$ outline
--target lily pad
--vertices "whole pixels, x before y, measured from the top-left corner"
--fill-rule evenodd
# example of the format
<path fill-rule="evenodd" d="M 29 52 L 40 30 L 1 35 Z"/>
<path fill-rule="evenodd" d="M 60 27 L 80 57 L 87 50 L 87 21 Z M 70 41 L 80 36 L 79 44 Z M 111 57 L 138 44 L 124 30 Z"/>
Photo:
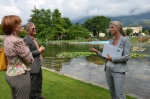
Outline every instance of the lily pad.
<path fill-rule="evenodd" d="M 134 58 L 143 57 L 147 57 L 149 56 L 145 54 L 135 53 L 130 53 L 130 58 Z"/>
<path fill-rule="evenodd" d="M 92 52 L 63 52 L 56 55 L 57 58 L 70 58 L 79 57 L 88 56 L 96 54 Z"/>

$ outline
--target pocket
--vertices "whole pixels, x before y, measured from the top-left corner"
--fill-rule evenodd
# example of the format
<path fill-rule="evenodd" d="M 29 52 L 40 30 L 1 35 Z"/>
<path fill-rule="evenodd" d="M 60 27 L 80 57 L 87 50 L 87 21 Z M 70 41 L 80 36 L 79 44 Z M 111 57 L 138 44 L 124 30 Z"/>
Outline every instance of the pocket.
<path fill-rule="evenodd" d="M 114 72 L 114 77 L 119 78 L 124 78 L 125 76 L 125 72 Z"/>

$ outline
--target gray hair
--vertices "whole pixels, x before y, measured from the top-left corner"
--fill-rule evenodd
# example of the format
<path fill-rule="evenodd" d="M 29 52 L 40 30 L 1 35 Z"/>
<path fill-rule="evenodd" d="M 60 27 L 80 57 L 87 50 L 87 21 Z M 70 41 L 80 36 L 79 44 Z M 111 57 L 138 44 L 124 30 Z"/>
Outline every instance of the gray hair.
<path fill-rule="evenodd" d="M 34 26 L 34 23 L 30 22 L 28 22 L 25 26 L 25 30 L 28 31 L 33 24 Z"/>
<path fill-rule="evenodd" d="M 117 21 L 113 21 L 109 23 L 114 25 L 115 25 L 115 26 L 120 28 L 120 33 L 122 36 L 126 36 L 125 30 L 124 32 L 122 26 L 121 22 Z"/>

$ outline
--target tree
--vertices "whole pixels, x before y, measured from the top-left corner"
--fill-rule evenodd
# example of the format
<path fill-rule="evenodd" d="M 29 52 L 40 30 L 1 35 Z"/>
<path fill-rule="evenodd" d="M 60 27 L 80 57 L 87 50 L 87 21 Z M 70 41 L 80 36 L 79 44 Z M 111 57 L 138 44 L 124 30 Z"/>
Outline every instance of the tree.
<path fill-rule="evenodd" d="M 69 18 L 64 17 L 63 19 L 62 17 L 63 21 L 63 28 L 66 29 L 70 29 L 73 25 Z"/>
<path fill-rule="evenodd" d="M 102 16 L 95 16 L 94 18 L 86 20 L 83 24 L 83 26 L 89 30 L 89 31 L 93 31 L 93 29 L 95 29 L 97 33 L 93 35 L 98 36 L 100 35 L 97 35 L 101 32 L 100 31 L 104 33 L 106 33 L 106 29 L 108 28 L 110 22 L 110 18 L 109 18 Z"/>
<path fill-rule="evenodd" d="M 83 27 L 84 27 L 90 31 L 93 31 L 94 28 L 93 27 L 91 24 L 92 24 L 92 19 L 88 19 L 83 23 Z"/>
<path fill-rule="evenodd" d="M 65 34 L 64 32 L 63 37 L 67 38 L 67 34 L 70 34 L 68 33 L 69 31 L 69 30 L 73 25 L 69 18 L 64 17 L 63 19 L 62 17 L 63 21 L 63 27 L 65 30 Z"/>
<path fill-rule="evenodd" d="M 147 35 L 149 35 L 149 31 L 147 30 L 146 30 L 143 32 Z"/>
<path fill-rule="evenodd" d="M 39 38 L 44 41 L 47 39 L 51 39 L 52 35 L 54 36 L 54 32 L 52 28 L 52 24 L 53 26 L 52 22 L 51 17 L 52 19 L 52 11 L 51 13 L 50 9 L 45 10 L 43 9 L 37 9 L 35 6 L 33 10 L 31 10 L 33 14 L 30 15 L 31 19 L 28 20 L 32 22 L 33 22 L 37 28 L 37 33 L 36 37 Z"/>
<path fill-rule="evenodd" d="M 89 33 L 88 30 L 80 25 L 75 25 L 69 30 L 68 34 L 69 32 L 68 36 L 69 34 L 69 38 L 73 39 L 77 39 L 82 38 L 89 37 Z"/>
<path fill-rule="evenodd" d="M 108 28 L 110 21 L 110 19 L 103 16 L 97 16 L 95 17 L 94 17 L 92 21 L 93 25 L 96 29 L 99 34 L 100 32 L 100 31 L 104 33 L 106 33 L 106 29 Z"/>
<path fill-rule="evenodd" d="M 52 15 L 52 19 L 53 27 L 55 35 L 59 41 L 59 39 L 62 39 L 62 34 L 65 33 L 65 30 L 63 26 L 63 19 L 61 18 L 61 14 L 58 9 L 55 9 Z"/>
<path fill-rule="evenodd" d="M 126 31 L 126 35 L 129 36 L 132 32 L 133 34 L 133 29 L 131 28 L 127 28 Z"/>
<path fill-rule="evenodd" d="M 94 37 L 97 36 L 96 29 L 94 27 L 93 31 L 93 35 Z"/>

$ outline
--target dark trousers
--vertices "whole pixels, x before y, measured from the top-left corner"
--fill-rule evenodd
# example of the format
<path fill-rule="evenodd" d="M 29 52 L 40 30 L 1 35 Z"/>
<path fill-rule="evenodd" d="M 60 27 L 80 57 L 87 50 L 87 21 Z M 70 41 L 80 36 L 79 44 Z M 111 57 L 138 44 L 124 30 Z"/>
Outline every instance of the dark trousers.
<path fill-rule="evenodd" d="M 43 80 L 42 75 L 42 71 L 41 69 L 39 73 L 30 73 L 31 82 L 30 95 L 30 99 L 37 99 L 41 96 L 42 90 L 42 78 Z"/>
<path fill-rule="evenodd" d="M 6 75 L 6 80 L 10 86 L 12 97 L 12 99 L 29 99 L 30 84 L 30 73 L 28 72 L 25 73 L 20 75 L 14 76 L 10 76 Z M 7 92 L 6 93 L 7 95 Z"/>

